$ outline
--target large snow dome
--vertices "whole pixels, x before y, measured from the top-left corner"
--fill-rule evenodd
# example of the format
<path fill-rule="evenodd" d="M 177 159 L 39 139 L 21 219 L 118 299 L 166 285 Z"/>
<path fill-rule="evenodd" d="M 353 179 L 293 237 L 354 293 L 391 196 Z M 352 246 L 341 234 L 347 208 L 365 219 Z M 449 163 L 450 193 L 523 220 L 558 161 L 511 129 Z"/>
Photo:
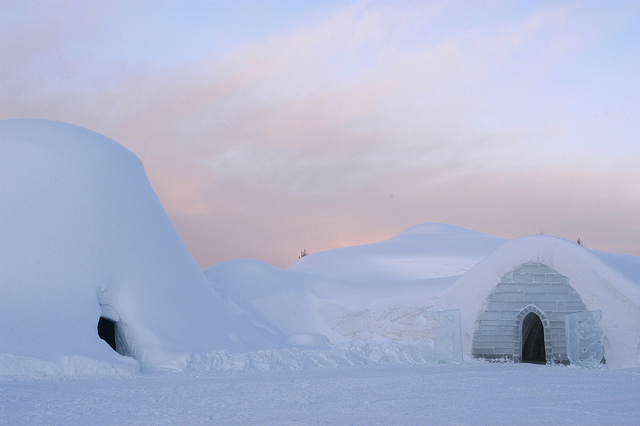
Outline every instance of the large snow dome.
<path fill-rule="evenodd" d="M 578 244 L 551 236 L 530 236 L 516 239 L 505 244 L 458 279 L 446 296 L 448 305 L 458 307 L 461 312 L 464 350 L 467 356 L 487 358 L 507 358 L 521 361 L 526 359 L 527 344 L 524 334 L 526 318 L 537 316 L 540 323 L 540 338 L 541 361 L 551 363 L 568 362 L 565 323 L 566 315 L 587 311 L 601 311 L 602 319 L 598 326 L 602 329 L 606 363 L 616 368 L 637 367 L 640 363 L 640 286 L 638 280 L 640 261 L 638 257 L 592 251 Z"/>
<path fill-rule="evenodd" d="M 273 345 L 271 338 L 234 313 L 210 285 L 188 251 L 148 182 L 142 163 L 135 155 L 111 139 L 81 127 L 54 121 L 22 119 L 0 121 L 0 315 L 0 353 L 6 359 L 35 359 L 53 362 L 87 359 L 104 364 L 135 368 L 137 364 L 129 356 L 139 361 L 142 367 L 173 366 L 186 362 L 191 355 L 219 349 L 246 350 Z M 98 335 L 97 328 L 100 318 L 107 333 L 115 334 L 117 353 Z"/>

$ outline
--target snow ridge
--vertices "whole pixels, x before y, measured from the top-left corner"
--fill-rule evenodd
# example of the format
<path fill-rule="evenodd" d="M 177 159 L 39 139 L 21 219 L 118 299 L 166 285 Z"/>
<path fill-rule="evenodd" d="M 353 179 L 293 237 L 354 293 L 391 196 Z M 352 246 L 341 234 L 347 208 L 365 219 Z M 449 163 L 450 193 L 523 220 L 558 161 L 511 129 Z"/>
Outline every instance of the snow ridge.
<path fill-rule="evenodd" d="M 295 347 L 279 349 L 255 351 L 244 353 L 230 353 L 226 351 L 219 351 L 202 356 L 195 356 L 188 361 L 185 372 L 224 371 L 296 371 L 321 370 L 345 367 L 384 365 L 422 365 L 438 363 L 438 359 L 432 347 L 426 344 L 404 344 L 396 342 L 389 342 L 377 343 L 360 339 L 356 339 L 349 342 L 332 348 L 320 349 L 312 349 Z"/>

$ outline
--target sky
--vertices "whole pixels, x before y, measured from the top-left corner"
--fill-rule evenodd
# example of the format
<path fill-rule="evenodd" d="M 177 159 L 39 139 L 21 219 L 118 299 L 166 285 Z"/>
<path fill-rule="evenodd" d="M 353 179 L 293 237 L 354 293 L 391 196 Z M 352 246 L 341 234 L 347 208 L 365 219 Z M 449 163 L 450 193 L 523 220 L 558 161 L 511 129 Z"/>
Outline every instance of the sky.
<path fill-rule="evenodd" d="M 238 258 L 256 258 L 283 268 L 297 260 L 302 249 L 310 253 L 331 248 L 382 241 L 424 222 L 444 222 L 507 238 L 543 233 L 581 242 L 588 248 L 640 256 L 640 1 L 305 1 L 283 0 L 243 1 L 62 1 L 0 0 L 0 118 L 47 118 L 84 126 L 116 140 L 141 157 L 152 186 L 200 267 Z"/>

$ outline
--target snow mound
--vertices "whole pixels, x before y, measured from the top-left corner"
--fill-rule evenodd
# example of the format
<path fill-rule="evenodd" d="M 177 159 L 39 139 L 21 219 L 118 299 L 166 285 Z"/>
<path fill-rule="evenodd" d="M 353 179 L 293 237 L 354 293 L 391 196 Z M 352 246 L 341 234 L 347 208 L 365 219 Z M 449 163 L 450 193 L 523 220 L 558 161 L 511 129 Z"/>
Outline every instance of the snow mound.
<path fill-rule="evenodd" d="M 233 354 L 224 351 L 220 351 L 191 359 L 187 368 L 187 372 L 224 371 L 299 371 L 322 370 L 345 367 L 384 365 L 404 366 L 411 365 L 423 365 L 439 363 L 438 358 L 431 346 L 424 344 L 389 342 L 378 343 L 357 339 L 334 347 L 322 349 L 294 348 L 275 349 Z"/>
<path fill-rule="evenodd" d="M 301 273 L 292 272 L 280 269 L 259 260 L 247 259 L 238 259 L 221 263 L 204 269 L 204 273 L 218 293 L 240 313 L 254 322 L 260 322 L 264 328 L 284 333 L 292 344 L 291 335 L 320 333 L 334 338 L 338 337 L 323 321 L 315 308 L 317 301 L 312 288 L 330 285 L 326 280 Z"/>
<path fill-rule="evenodd" d="M 152 189 L 140 160 L 131 152 L 111 139 L 81 127 L 55 121 L 23 119 L 0 121 L 0 234 L 3 240 L 0 246 L 0 354 L 12 355 L 0 363 L 2 369 L 17 359 L 36 359 L 57 364 L 70 359 L 91 359 L 135 370 L 128 355 L 139 361 L 143 368 L 177 368 L 192 354 L 219 350 L 242 351 L 273 347 L 281 336 L 260 330 L 236 314 L 210 285 L 188 251 Z M 100 316 L 109 319 L 115 326 L 118 354 L 98 336 L 97 327 Z"/>
<path fill-rule="evenodd" d="M 461 275 L 488 255 L 507 240 L 451 225 L 436 223 L 429 223 L 413 227 L 386 241 L 364 245 L 333 249 L 308 255 L 291 265 L 287 270 L 307 273 L 331 279 L 369 281 L 400 281 L 437 278 Z"/>
<path fill-rule="evenodd" d="M 287 336 L 287 343 L 303 346 L 302 342 L 312 345 L 323 345 L 323 335 L 333 344 L 345 344 L 354 339 L 376 340 L 381 339 L 396 342 L 432 342 L 435 322 L 430 312 L 446 309 L 442 295 L 457 278 L 506 241 L 501 239 L 451 225 L 439 224 L 424 224 L 412 228 L 385 242 L 331 250 L 306 256 L 285 270 L 252 259 L 241 259 L 225 262 L 207 268 L 203 271 L 218 293 L 247 317 L 261 319 Z"/>

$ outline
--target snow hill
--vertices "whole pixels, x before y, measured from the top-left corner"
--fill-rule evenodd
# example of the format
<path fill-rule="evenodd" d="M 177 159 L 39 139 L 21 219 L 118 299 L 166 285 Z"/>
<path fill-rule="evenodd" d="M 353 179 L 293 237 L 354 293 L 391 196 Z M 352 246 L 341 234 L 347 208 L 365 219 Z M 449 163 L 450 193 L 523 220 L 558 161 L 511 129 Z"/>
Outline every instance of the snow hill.
<path fill-rule="evenodd" d="M 288 268 L 289 271 L 300 271 L 332 279 L 362 281 L 396 281 L 438 278 L 461 275 L 504 243 L 506 240 L 451 225 L 438 223 L 428 223 L 415 226 L 388 240 L 380 243 L 334 249 L 303 257 Z"/>
<path fill-rule="evenodd" d="M 324 335 L 333 343 L 342 343 L 355 338 L 417 342 L 429 340 L 432 335 L 426 323 L 431 321 L 429 312 L 441 300 L 441 295 L 460 276 L 506 241 L 502 239 L 451 225 L 434 223 L 415 226 L 389 240 L 378 243 L 329 250 L 304 256 L 285 270 L 251 259 L 239 259 L 221 263 L 205 269 L 205 274 L 223 297 L 247 313 L 264 319 L 288 336 L 290 342 L 303 341 L 306 345 L 326 343 L 321 339 L 312 339 L 312 335 Z"/>
<path fill-rule="evenodd" d="M 142 163 L 135 155 L 111 139 L 86 129 L 63 123 L 45 120 L 7 120 L 0 122 L 0 297 L 0 351 L 4 364 L 20 370 L 26 363 L 34 368 L 73 369 L 96 371 L 116 369 L 133 370 L 139 368 L 135 359 L 145 368 L 181 368 L 194 353 L 205 353 L 219 349 L 243 351 L 276 346 L 285 336 L 272 335 L 256 328 L 232 310 L 209 284 L 185 246 L 148 182 Z M 118 354 L 99 336 L 96 331 L 100 316 L 117 323 Z"/>

